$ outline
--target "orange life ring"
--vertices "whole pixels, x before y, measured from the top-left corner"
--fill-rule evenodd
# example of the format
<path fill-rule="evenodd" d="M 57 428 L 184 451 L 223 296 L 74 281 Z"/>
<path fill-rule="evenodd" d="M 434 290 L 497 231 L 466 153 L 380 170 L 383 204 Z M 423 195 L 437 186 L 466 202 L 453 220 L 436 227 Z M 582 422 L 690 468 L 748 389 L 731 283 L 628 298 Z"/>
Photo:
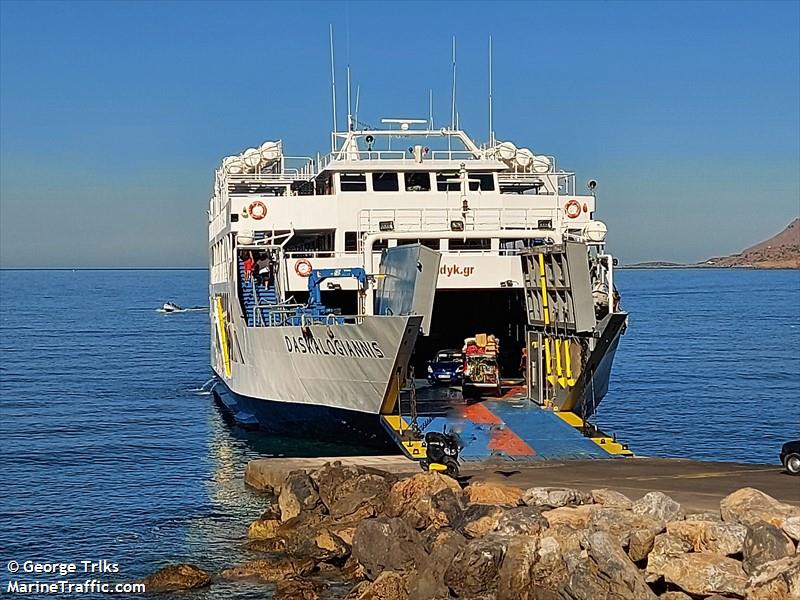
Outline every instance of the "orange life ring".
<path fill-rule="evenodd" d="M 248 210 L 249 215 L 255 220 L 261 220 L 266 216 L 267 212 L 267 207 L 265 203 L 259 200 L 254 201 L 249 205 Z"/>
<path fill-rule="evenodd" d="M 309 277 L 313 269 L 312 265 L 309 260 L 304 259 L 296 260 L 295 267 L 295 271 L 299 276 L 304 277 Z"/>
<path fill-rule="evenodd" d="M 577 218 L 581 213 L 582 209 L 580 203 L 576 200 L 573 199 L 566 203 L 565 208 L 565 212 L 567 216 L 571 219 Z"/>

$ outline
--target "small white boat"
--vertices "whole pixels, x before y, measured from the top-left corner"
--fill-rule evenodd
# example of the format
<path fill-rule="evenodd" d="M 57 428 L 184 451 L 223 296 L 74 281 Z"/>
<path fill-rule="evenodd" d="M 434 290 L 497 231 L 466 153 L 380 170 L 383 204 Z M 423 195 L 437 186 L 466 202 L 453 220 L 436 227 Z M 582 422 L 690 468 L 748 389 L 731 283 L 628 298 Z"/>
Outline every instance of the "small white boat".
<path fill-rule="evenodd" d="M 183 311 L 183 308 L 176 304 L 171 302 L 167 302 L 162 305 L 162 310 L 167 313 L 179 311 Z"/>

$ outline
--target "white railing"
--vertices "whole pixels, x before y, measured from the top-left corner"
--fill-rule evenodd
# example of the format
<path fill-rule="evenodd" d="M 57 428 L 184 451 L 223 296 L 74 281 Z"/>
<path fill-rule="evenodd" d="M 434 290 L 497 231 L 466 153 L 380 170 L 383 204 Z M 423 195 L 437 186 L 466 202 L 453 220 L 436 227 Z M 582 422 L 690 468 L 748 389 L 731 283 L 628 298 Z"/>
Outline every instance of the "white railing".
<path fill-rule="evenodd" d="M 453 220 L 463 222 L 465 230 L 479 230 L 494 231 L 502 229 L 541 229 L 540 221 L 550 221 L 551 227 L 560 220 L 558 207 L 554 206 L 550 208 L 525 208 L 471 209 L 465 217 L 459 208 L 433 209 L 426 208 L 418 209 L 363 209 L 358 214 L 358 228 L 360 233 L 381 232 L 381 223 L 385 227 L 387 222 L 391 222 L 393 231 L 404 232 L 420 232 L 420 238 L 426 238 L 425 232 L 450 231 Z"/>
<path fill-rule="evenodd" d="M 406 150 L 374 150 L 370 151 L 354 150 L 340 150 L 321 157 L 318 170 L 322 170 L 332 163 L 338 161 L 349 162 L 390 160 L 410 164 L 418 164 L 413 155 Z M 451 161 L 479 160 L 483 158 L 470 151 L 464 150 L 433 150 L 423 155 L 423 163 L 433 160 Z"/>

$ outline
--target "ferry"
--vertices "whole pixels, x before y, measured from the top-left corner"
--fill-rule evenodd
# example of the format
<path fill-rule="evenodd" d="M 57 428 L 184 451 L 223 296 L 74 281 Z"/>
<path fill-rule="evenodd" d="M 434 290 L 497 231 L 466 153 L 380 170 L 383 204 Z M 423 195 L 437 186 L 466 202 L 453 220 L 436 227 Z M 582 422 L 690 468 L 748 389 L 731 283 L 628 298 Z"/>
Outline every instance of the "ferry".
<path fill-rule="evenodd" d="M 357 431 L 360 439 L 381 444 L 403 429 L 403 419 L 387 427 L 378 416 L 401 412 L 401 388 L 416 377 L 424 380 L 426 364 L 439 350 L 458 347 L 477 331 L 494 335 L 500 342 L 500 371 L 524 391 L 528 401 L 541 407 L 561 394 L 548 394 L 572 354 L 576 376 L 605 332 L 599 325 L 604 317 L 618 314 L 600 357 L 607 366 L 590 372 L 569 406 L 582 406 L 581 420 L 591 415 L 607 389 L 611 361 L 626 320 L 619 307 L 613 280 L 614 258 L 605 251 L 606 226 L 596 218 L 596 182 L 579 191 L 575 174 L 561 168 L 554 157 L 502 140 L 479 144 L 458 127 L 434 128 L 428 119 L 385 118 L 378 127 L 356 126 L 352 119 L 347 131 L 332 131 L 330 153 L 302 156 L 289 151 L 282 141 L 268 141 L 225 158 L 216 170 L 213 195 L 209 203 L 211 365 L 219 381 L 214 393 L 241 422 L 276 433 L 341 438 L 345 431 Z M 390 313 L 380 289 L 387 276 L 380 264 L 385 252 L 412 246 L 417 257 L 430 248 L 437 257 L 429 312 Z M 580 335 L 567 314 L 558 315 L 556 308 L 540 323 L 546 335 L 531 336 L 533 303 L 549 311 L 543 284 L 547 275 L 551 307 L 570 291 L 559 278 L 559 250 L 569 244 L 580 244 L 579 258 L 589 277 L 575 305 L 597 317 L 587 335 L 583 359 L 565 341 L 556 348 L 556 336 Z M 550 262 L 538 275 L 533 273 L 545 257 Z M 522 352 L 532 357 L 525 368 Z M 566 324 L 560 334 L 557 329 L 560 318 Z"/>

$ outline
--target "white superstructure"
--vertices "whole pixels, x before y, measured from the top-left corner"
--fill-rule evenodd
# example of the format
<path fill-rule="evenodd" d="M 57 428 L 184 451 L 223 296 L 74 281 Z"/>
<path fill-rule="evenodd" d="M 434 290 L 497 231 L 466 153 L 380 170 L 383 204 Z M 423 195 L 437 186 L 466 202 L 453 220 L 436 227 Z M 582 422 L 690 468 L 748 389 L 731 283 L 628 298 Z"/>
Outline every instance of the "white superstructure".
<path fill-rule="evenodd" d="M 386 119 L 384 130 L 357 130 L 333 134 L 335 151 L 321 157 L 300 157 L 284 154 L 283 142 L 267 142 L 225 159 L 216 173 L 215 193 L 210 206 L 210 239 L 212 247 L 212 282 L 221 282 L 229 271 L 224 264 L 233 259 L 234 236 L 279 238 L 284 245 L 286 291 L 299 292 L 307 290 L 300 259 L 311 263 L 314 268 L 349 267 L 359 260 L 370 272 L 376 268 L 381 248 L 418 240 L 443 252 L 439 289 L 492 289 L 502 287 L 521 288 L 521 270 L 514 250 L 534 239 L 550 239 L 558 244 L 566 235 L 601 243 L 605 226 L 592 221 L 596 197 L 577 193 L 574 173 L 559 169 L 555 159 L 503 141 L 490 146 L 477 146 L 462 130 L 431 130 L 412 119 Z M 343 281 L 344 289 L 356 284 Z"/>

